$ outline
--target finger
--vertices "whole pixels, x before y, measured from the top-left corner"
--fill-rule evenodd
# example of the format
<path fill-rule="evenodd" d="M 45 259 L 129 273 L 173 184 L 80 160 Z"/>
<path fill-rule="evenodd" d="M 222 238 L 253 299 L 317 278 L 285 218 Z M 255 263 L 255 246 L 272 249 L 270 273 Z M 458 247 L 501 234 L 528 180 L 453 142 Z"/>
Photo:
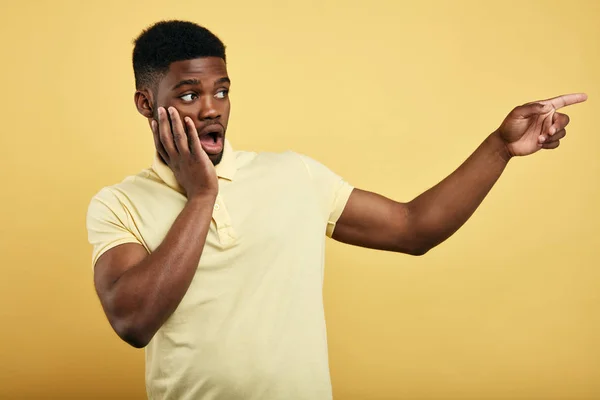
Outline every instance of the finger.
<path fill-rule="evenodd" d="M 576 93 L 572 94 L 563 95 L 553 98 L 539 102 L 543 104 L 548 104 L 552 106 L 556 110 L 557 110 L 563 107 L 583 102 L 587 100 L 587 95 L 584 93 Z"/>
<path fill-rule="evenodd" d="M 199 137 L 195 126 L 191 118 L 185 117 L 184 121 L 186 125 L 188 134 L 188 139 L 190 152 L 195 155 L 201 155 L 204 151 L 200 143 Z"/>
<path fill-rule="evenodd" d="M 568 124 L 570 122 L 570 118 L 566 114 L 558 113 L 554 113 L 553 118 L 553 123 L 549 130 L 549 134 L 552 136 L 553 135 L 557 132 L 565 128 Z"/>
<path fill-rule="evenodd" d="M 173 135 L 171 131 L 170 123 L 168 118 L 167 113 L 164 107 L 159 107 L 158 112 L 159 137 L 162 144 L 167 153 L 169 160 L 170 160 L 177 156 L 177 150 L 173 142 Z"/>
<path fill-rule="evenodd" d="M 158 124 L 154 118 L 151 122 L 151 127 L 155 144 L 155 147 L 157 151 L 163 160 L 164 162 L 168 164 L 169 160 L 168 154 L 167 153 L 160 139 L 159 134 L 158 128 Z"/>
<path fill-rule="evenodd" d="M 553 135 L 549 137 L 548 138 L 545 142 L 546 144 L 549 143 L 561 140 L 562 139 L 566 136 L 566 131 L 567 130 L 563 129 L 557 132 Z"/>
<path fill-rule="evenodd" d="M 553 120 L 553 116 L 554 112 L 552 114 L 546 115 L 543 120 L 542 125 L 542 131 L 541 129 L 542 134 L 546 137 L 546 140 L 548 140 L 549 134 L 550 131 L 552 126 Z"/>
<path fill-rule="evenodd" d="M 560 141 L 554 141 L 552 142 L 544 143 L 542 146 L 543 149 L 554 149 L 560 146 Z"/>
<path fill-rule="evenodd" d="M 173 106 L 168 108 L 172 128 L 173 132 L 173 140 L 178 150 L 179 154 L 184 155 L 189 154 L 188 139 L 180 117 L 178 112 Z"/>
<path fill-rule="evenodd" d="M 516 107 L 513 111 L 514 116 L 522 118 L 527 118 L 535 115 L 547 113 L 552 110 L 552 106 L 548 104 L 544 104 L 540 102 L 531 103 L 525 104 L 521 106 Z"/>
<path fill-rule="evenodd" d="M 541 131 L 541 133 L 538 137 L 538 143 L 543 144 L 541 143 L 545 143 L 549 140 L 550 136 L 549 132 L 551 131 L 553 116 L 549 114 L 548 114 L 544 116 L 544 117 L 540 131 Z"/>

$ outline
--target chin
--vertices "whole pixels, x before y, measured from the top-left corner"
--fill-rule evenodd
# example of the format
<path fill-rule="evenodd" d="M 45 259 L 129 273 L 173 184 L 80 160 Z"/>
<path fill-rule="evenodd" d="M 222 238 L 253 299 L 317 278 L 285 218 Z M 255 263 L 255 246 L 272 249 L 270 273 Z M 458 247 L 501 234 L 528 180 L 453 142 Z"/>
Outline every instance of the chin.
<path fill-rule="evenodd" d="M 221 161 L 223 156 L 223 152 L 222 150 L 219 154 L 213 155 L 209 155 L 209 158 L 212 162 L 214 166 L 218 165 Z"/>

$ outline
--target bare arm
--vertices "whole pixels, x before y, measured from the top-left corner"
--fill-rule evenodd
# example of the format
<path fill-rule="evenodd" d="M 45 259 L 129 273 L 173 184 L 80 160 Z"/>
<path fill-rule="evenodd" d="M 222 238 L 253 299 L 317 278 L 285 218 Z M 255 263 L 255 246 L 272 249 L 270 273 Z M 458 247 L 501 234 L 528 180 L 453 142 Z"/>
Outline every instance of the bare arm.
<path fill-rule="evenodd" d="M 123 244 L 108 251 L 99 258 L 95 267 L 95 285 L 104 310 L 113 328 L 123 340 L 135 347 L 144 347 L 168 318 L 176 309 L 187 290 L 198 266 L 210 224 L 215 197 L 190 199 L 179 215 L 163 241 L 154 252 L 148 255 L 144 247 L 138 244 Z"/>
<path fill-rule="evenodd" d="M 399 203 L 377 194 L 357 189 L 352 193 L 333 234 L 333 238 L 342 242 L 366 247 L 400 252 L 413 255 L 421 255 L 450 236 L 465 223 L 481 203 L 499 177 L 506 166 L 508 160 L 502 154 L 504 146 L 499 144 L 500 140 L 492 135 L 454 172 L 435 186 L 408 203 Z"/>
<path fill-rule="evenodd" d="M 498 130 L 489 136 L 461 166 L 441 182 L 408 203 L 399 203 L 376 194 L 356 189 L 351 195 L 333 233 L 333 238 L 342 242 L 366 247 L 401 252 L 414 255 L 420 255 L 447 239 L 463 225 L 479 206 L 500 176 L 511 158 L 531 154 L 541 149 L 555 149 L 566 134 L 565 128 L 569 121 L 568 116 L 555 112 L 558 108 L 584 101 L 588 98 L 582 94 L 573 94 L 516 107 L 508 116 Z"/>
<path fill-rule="evenodd" d="M 215 169 L 207 155 L 201 147 L 196 130 L 191 120 L 185 119 L 189 135 L 185 131 L 175 108 L 169 110 L 173 126 L 172 133 L 165 109 L 159 109 L 159 126 L 152 120 L 152 126 L 157 150 L 167 162 L 187 195 L 188 201 L 160 245 L 150 255 L 140 244 L 123 244 L 108 251 L 99 258 L 95 266 L 94 280 L 97 292 L 104 310 L 113 328 L 123 340 L 135 347 L 144 347 L 177 307 L 189 287 L 199 263 L 211 221 L 213 208 L 218 190 L 218 184 Z"/>

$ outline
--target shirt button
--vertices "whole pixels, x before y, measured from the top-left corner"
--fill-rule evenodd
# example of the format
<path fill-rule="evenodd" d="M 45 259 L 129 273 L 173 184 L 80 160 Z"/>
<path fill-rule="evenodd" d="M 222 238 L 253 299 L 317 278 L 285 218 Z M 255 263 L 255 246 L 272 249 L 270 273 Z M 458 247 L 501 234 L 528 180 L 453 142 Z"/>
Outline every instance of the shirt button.
<path fill-rule="evenodd" d="M 220 207 L 219 204 L 215 204 L 214 206 L 214 210 L 217 211 L 221 208 Z"/>

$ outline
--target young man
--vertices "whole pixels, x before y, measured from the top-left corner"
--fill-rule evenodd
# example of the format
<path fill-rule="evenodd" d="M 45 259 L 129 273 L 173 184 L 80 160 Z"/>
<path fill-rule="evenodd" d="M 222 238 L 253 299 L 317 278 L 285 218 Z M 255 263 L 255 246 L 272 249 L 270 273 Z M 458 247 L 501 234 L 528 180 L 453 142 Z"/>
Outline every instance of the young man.
<path fill-rule="evenodd" d="M 229 87 L 224 44 L 209 31 L 190 22 L 171 21 L 155 24 L 136 39 L 133 61 L 136 82 L 135 105 L 151 126 L 157 151 L 152 167 L 111 187 L 104 188 L 92 199 L 86 221 L 92 246 L 95 284 L 103 308 L 115 332 L 131 346 L 146 348 L 146 387 L 151 399 L 311 399 L 331 399 L 322 288 L 325 236 L 354 245 L 421 256 L 451 235 L 471 216 L 512 158 L 558 147 L 570 118 L 556 111 L 561 107 L 586 100 L 583 94 L 568 95 L 515 107 L 501 124 L 458 169 L 437 185 L 408 203 L 399 203 L 376 194 L 356 189 L 317 161 L 292 152 L 277 154 L 234 151 L 225 137 L 231 105 L 228 96 Z"/>

